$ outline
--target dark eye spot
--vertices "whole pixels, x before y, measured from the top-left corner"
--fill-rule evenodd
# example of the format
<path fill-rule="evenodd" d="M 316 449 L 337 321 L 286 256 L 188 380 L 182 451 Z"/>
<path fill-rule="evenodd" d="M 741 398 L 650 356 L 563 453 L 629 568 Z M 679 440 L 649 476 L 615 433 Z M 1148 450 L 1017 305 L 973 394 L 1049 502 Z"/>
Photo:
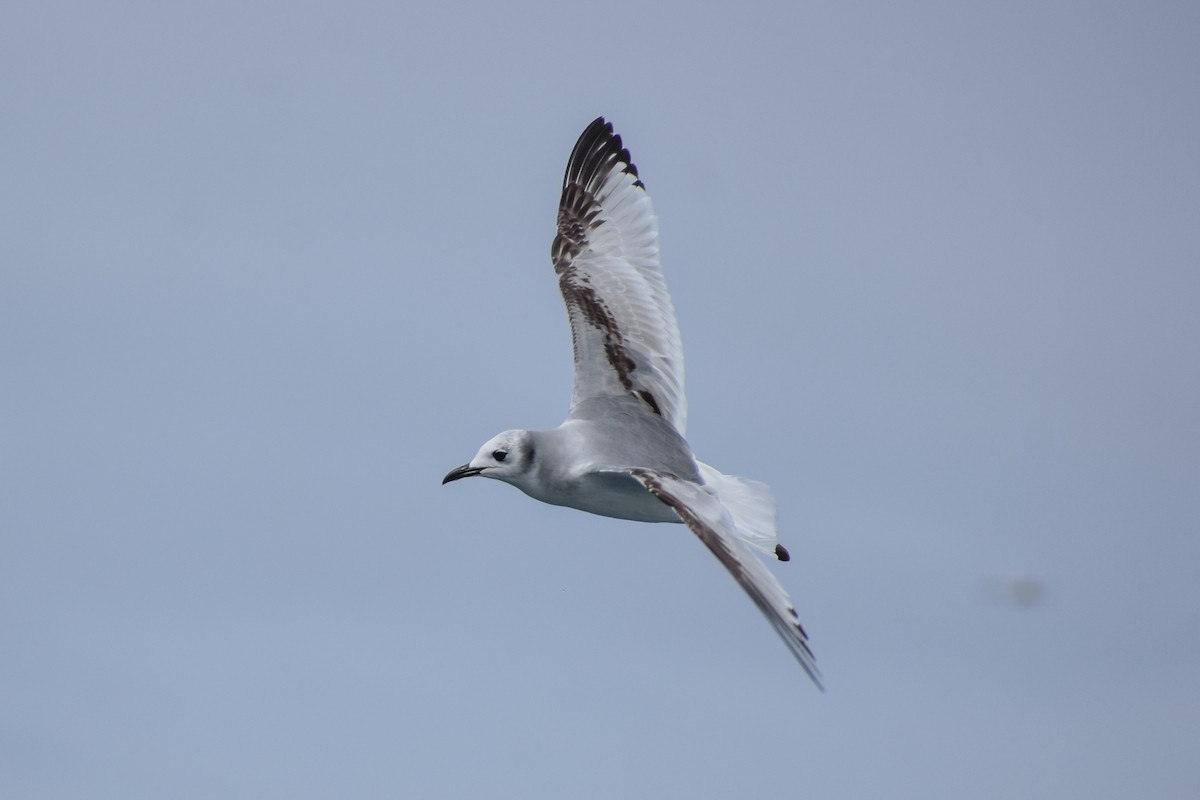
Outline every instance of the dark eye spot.
<path fill-rule="evenodd" d="M 492 456 L 496 461 L 501 462 L 505 461 L 507 456 L 507 452 L 503 450 L 495 450 L 492 454 Z"/>

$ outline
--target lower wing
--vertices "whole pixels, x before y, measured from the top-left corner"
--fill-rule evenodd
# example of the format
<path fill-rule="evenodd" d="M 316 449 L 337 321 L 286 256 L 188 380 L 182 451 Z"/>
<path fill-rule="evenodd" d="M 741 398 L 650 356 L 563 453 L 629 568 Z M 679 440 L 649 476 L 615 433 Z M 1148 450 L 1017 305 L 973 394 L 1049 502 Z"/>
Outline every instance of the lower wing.
<path fill-rule="evenodd" d="M 809 676 L 819 688 L 824 689 L 812 652 L 807 643 L 807 636 L 783 587 L 740 537 L 730 514 L 717 498 L 702 486 L 667 473 L 635 467 L 629 473 L 661 501 L 672 509 L 724 565 L 756 604 Z"/>

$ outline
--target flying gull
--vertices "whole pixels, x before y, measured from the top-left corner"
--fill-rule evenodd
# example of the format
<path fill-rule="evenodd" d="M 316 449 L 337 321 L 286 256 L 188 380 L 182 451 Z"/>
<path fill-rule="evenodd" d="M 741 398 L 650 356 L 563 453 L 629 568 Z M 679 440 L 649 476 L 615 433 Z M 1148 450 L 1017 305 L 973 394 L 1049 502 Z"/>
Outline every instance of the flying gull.
<path fill-rule="evenodd" d="M 789 555 L 776 536 L 776 502 L 766 484 L 723 474 L 696 459 L 684 437 L 686 416 L 682 346 L 672 304 L 659 265 L 657 220 L 643 182 L 613 126 L 601 116 L 586 128 L 571 153 L 564 179 L 551 257 L 568 313 L 574 347 L 573 399 L 565 422 L 549 431 L 508 430 L 487 441 L 470 462 L 447 473 L 442 483 L 480 475 L 510 483 L 537 500 L 611 517 L 640 521 L 684 523 L 706 545 L 746 591 L 817 686 L 822 684 L 805 633 L 783 587 L 753 551 L 787 562 Z"/>

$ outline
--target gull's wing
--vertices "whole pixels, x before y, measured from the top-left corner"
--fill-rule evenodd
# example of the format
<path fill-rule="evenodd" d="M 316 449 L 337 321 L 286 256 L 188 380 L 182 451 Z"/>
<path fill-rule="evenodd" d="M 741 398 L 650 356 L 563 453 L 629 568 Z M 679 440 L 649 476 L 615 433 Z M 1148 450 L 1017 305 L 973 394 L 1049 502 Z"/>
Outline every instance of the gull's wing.
<path fill-rule="evenodd" d="M 823 690 L 820 674 L 807 643 L 807 636 L 785 591 L 773 575 L 738 536 L 732 517 L 719 500 L 702 486 L 666 473 L 644 469 L 632 469 L 630 474 L 677 514 L 725 566 L 768 619 L 778 634 L 816 685 Z"/>
<path fill-rule="evenodd" d="M 574 383 L 572 407 L 595 396 L 631 394 L 639 398 L 649 410 L 666 418 L 682 435 L 686 425 L 682 348 L 674 312 L 659 265 L 657 221 L 649 198 L 627 151 L 610 123 L 599 117 L 582 133 L 567 164 L 551 256 L 569 316 L 574 348 Z"/>

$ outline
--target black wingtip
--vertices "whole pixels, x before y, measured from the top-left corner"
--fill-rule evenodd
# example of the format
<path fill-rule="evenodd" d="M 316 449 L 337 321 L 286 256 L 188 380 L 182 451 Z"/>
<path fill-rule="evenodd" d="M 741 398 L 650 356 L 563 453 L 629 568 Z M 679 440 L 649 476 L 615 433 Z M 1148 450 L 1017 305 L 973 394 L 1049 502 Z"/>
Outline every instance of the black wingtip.
<path fill-rule="evenodd" d="M 621 136 L 614 132 L 613 124 L 600 115 L 588 125 L 578 139 L 570 156 L 564 180 L 564 187 L 576 181 L 587 188 L 598 171 L 608 172 L 601 167 L 614 158 L 623 165 L 623 171 L 634 178 L 634 185 L 645 190 L 645 185 L 641 180 L 628 150 L 623 147 Z"/>
<path fill-rule="evenodd" d="M 790 560 L 790 554 L 786 548 L 781 544 L 777 544 L 774 550 L 774 554 L 779 561 L 785 562 Z"/>

